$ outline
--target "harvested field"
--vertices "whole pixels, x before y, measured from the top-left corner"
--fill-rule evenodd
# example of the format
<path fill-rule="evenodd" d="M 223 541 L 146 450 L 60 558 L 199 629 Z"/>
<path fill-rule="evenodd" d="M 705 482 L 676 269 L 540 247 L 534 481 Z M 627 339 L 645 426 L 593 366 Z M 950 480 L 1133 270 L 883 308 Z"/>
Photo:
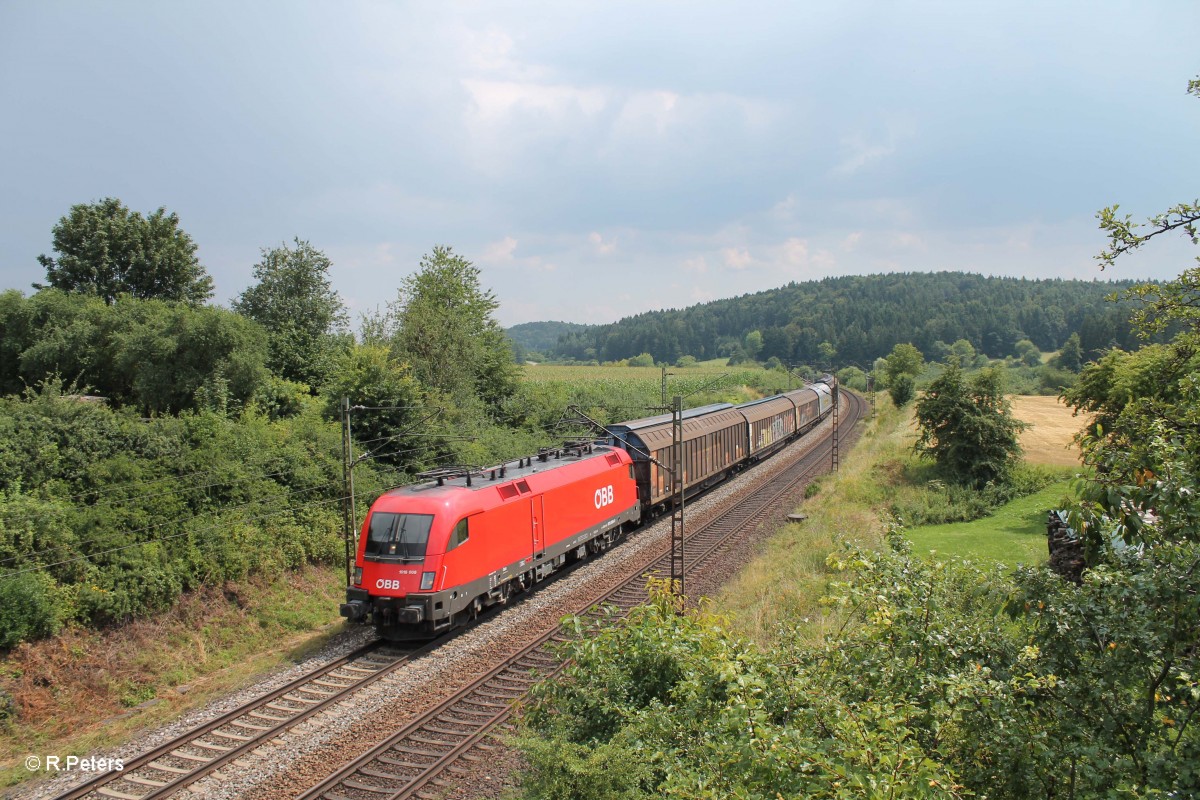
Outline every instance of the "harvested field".
<path fill-rule="evenodd" d="M 1012 396 L 1011 400 L 1014 415 L 1031 426 L 1020 436 L 1020 442 L 1025 451 L 1025 457 L 1030 463 L 1066 466 L 1079 466 L 1078 451 L 1071 440 L 1084 424 L 1084 418 L 1073 416 L 1073 410 L 1060 402 L 1057 397 L 1043 396 Z"/>

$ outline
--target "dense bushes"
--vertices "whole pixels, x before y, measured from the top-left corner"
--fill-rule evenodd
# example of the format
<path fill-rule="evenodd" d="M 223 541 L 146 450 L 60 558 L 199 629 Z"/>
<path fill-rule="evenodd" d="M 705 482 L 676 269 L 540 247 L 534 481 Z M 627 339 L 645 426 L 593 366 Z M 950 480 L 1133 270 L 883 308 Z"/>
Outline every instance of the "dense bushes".
<path fill-rule="evenodd" d="M 44 290 L 28 298 L 11 289 L 0 295 L 0 394 L 17 394 L 27 386 L 40 386 L 49 376 L 58 376 L 70 386 L 104 396 L 117 405 L 130 405 L 145 414 L 175 412 L 199 408 L 222 410 L 244 406 L 266 383 L 266 334 L 258 324 L 224 309 L 163 301 L 123 298 L 110 305 L 94 296 Z"/>
<path fill-rule="evenodd" d="M 1017 498 L 1032 494 L 1070 475 L 1070 471 L 1026 464 L 1017 465 L 1004 483 L 990 483 L 979 490 L 942 480 L 937 476 L 937 469 L 928 463 L 909 463 L 902 467 L 907 481 L 897 486 L 881 486 L 881 499 L 888 512 L 908 526 L 929 525 L 971 521 L 985 517 L 1000 506 Z"/>
<path fill-rule="evenodd" d="M 184 592 L 201 584 L 241 578 L 254 573 L 274 573 L 310 562 L 329 563 L 341 557 L 340 515 L 341 471 L 339 430 L 312 408 L 282 422 L 251 412 L 235 420 L 213 412 L 194 412 L 175 417 L 141 419 L 135 413 L 69 397 L 50 388 L 0 400 L 0 488 L 0 599 L 0 646 L 47 634 L 69 619 L 100 625 L 167 608 Z M 368 464 L 356 471 L 357 489 L 377 491 L 380 479 Z"/>
<path fill-rule="evenodd" d="M 1023 569 L 1015 577 L 966 565 L 913 558 L 898 541 L 894 553 L 847 549 L 830 560 L 846 579 L 834 585 L 830 602 L 841 609 L 846 625 L 823 646 L 813 647 L 786 622 L 772 645 L 761 650 L 738 638 L 721 618 L 702 613 L 680 616 L 666 596 L 568 646 L 566 678 L 538 686 L 525 716 L 524 744 L 531 766 L 527 796 L 541 798 L 653 797 L 952 797 L 1029 798 L 1193 796 L 1200 787 L 1200 737 L 1193 719 L 1200 700 L 1194 632 L 1200 624 L 1200 551 L 1193 545 L 1170 545 L 1091 571 L 1079 589 L 1040 569 Z"/>

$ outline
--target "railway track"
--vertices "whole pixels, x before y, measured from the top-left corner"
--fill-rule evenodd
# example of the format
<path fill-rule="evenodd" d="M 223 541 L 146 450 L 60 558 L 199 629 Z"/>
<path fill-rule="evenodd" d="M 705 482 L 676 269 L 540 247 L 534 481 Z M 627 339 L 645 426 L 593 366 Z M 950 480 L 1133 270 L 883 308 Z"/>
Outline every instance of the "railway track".
<path fill-rule="evenodd" d="M 555 628 L 413 721 L 300 796 L 301 800 L 397 800 L 414 797 L 435 798 L 449 785 L 444 775 L 464 774 L 467 770 L 459 761 L 478 761 L 488 746 L 484 740 L 510 717 L 513 702 L 522 698 L 535 682 L 554 675 L 567 665 L 554 654 L 554 644 L 567 640 L 566 634 Z M 696 573 L 721 555 L 742 531 L 755 525 L 785 499 L 798 484 L 818 473 L 830 460 L 832 446 L 831 437 L 765 482 L 751 495 L 686 537 L 684 561 L 685 575 Z M 647 600 L 645 573 L 670 574 L 670 551 L 663 547 L 645 572 L 608 592 L 595 596 L 576 610 L 579 615 L 593 614 L 601 604 L 614 605 L 624 612 Z M 840 426 L 839 439 L 845 438 L 865 412 L 866 402 L 849 392 L 842 393 L 848 400 L 848 413 Z"/>
<path fill-rule="evenodd" d="M 163 745 L 124 762 L 122 770 L 103 773 L 59 796 L 58 800 L 75 800 L 79 798 L 107 798 L 111 800 L 151 800 L 167 796 L 215 771 L 262 744 L 395 670 L 409 660 L 426 652 L 432 645 L 407 649 L 392 644 L 376 641 L 300 677 Z"/>

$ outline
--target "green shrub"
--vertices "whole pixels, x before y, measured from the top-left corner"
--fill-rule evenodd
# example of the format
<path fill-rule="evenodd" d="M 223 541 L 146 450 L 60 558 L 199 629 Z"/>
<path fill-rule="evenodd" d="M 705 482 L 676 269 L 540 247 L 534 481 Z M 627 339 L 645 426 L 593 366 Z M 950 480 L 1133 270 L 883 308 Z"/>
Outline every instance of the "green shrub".
<path fill-rule="evenodd" d="M 680 613 L 675 600 L 658 591 L 624 620 L 609 619 L 590 630 L 577 618 L 565 622 L 575 639 L 563 649 L 571 662 L 559 676 L 534 688 L 522 722 L 521 742 L 530 763 L 524 786 L 528 798 L 676 797 L 739 798 L 978 797 L 1013 800 L 1035 797 L 1194 797 L 1200 788 L 1200 730 L 1195 719 L 1200 661 L 1194 638 L 1200 623 L 1200 552 L 1195 545 L 1166 546 L 1093 569 L 1079 588 L 1042 569 L 981 569 L 968 564 L 913 556 L 899 536 L 892 536 L 893 552 L 846 547 L 829 559 L 839 576 L 828 599 L 845 624 L 822 645 L 807 645 L 798 619 L 785 622 L 771 646 L 761 650 L 734 636 L 727 621 L 705 612 Z"/>
<path fill-rule="evenodd" d="M 52 583 L 46 576 L 36 573 L 27 573 L 0 579 L 0 650 L 11 649 L 22 641 L 51 635 L 57 631 L 59 623 L 52 598 Z"/>
<path fill-rule="evenodd" d="M 915 384 L 913 378 L 906 374 L 899 374 L 890 381 L 888 389 L 889 394 L 894 404 L 898 407 L 902 407 L 912 401 L 915 394 Z"/>
<path fill-rule="evenodd" d="M 69 619 L 97 626 L 117 623 L 170 608 L 182 593 L 204 585 L 261 574 L 276 575 L 309 563 L 334 563 L 343 557 L 339 500 L 341 493 L 341 437 L 337 424 L 323 420 L 317 402 L 305 402 L 297 415 L 274 421 L 254 409 L 238 416 L 213 412 L 143 419 L 131 411 L 82 402 L 45 387 L 42 391 L 0 400 L 0 591 L 12 594 L 0 613 L 0 640 L 9 648 L 19 641 L 48 635 Z M 370 462 L 356 468 L 356 486 L 366 495 L 361 511 L 384 480 Z M 24 576 L 3 573 L 39 569 Z"/>

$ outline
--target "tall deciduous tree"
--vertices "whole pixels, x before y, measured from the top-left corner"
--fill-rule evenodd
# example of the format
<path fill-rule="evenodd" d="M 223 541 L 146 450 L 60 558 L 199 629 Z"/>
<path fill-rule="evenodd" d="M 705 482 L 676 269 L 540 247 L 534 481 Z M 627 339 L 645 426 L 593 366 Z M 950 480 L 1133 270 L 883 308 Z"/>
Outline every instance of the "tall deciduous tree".
<path fill-rule="evenodd" d="M 235 310 L 265 327 L 269 334 L 269 367 L 284 378 L 305 383 L 316 389 L 329 377 L 339 347 L 338 334 L 345 331 L 347 320 L 344 304 L 328 279 L 331 260 L 308 242 L 295 238 L 293 248 L 286 245 L 262 250 L 262 260 L 252 268 L 257 283 L 245 290 L 233 304 Z"/>
<path fill-rule="evenodd" d="M 493 315 L 499 305 L 492 291 L 481 287 L 479 269 L 447 246 L 435 246 L 432 252 L 423 257 L 418 270 L 403 281 L 396 304 L 392 307 L 395 323 L 393 345 L 399 356 L 412 365 L 416 377 L 425 385 L 444 392 L 460 406 L 469 406 L 476 398 L 495 408 L 516 389 L 516 370 L 509 341 Z"/>
<path fill-rule="evenodd" d="M 348 398 L 353 405 L 368 407 L 355 415 L 352 421 L 353 435 L 378 461 L 405 469 L 415 469 L 426 466 L 434 443 L 426 436 L 422 421 L 429 416 L 425 395 L 408 366 L 397 359 L 386 345 L 376 344 L 354 345 L 338 355 L 335 370 L 325 386 L 326 412 L 331 419 L 340 419 L 342 398 Z"/>
<path fill-rule="evenodd" d="M 920 374 L 924 367 L 924 356 L 918 348 L 909 343 L 897 343 L 886 359 L 886 379 L 889 386 L 901 375 L 907 375 L 913 378 Z"/>
<path fill-rule="evenodd" d="M 58 258 L 41 255 L 37 260 L 46 269 L 49 286 L 67 291 L 96 295 L 111 305 L 122 293 L 145 299 L 160 299 L 200 304 L 211 297 L 213 290 L 212 280 L 196 256 L 197 246 L 188 234 L 179 227 L 179 217 L 161 207 L 146 217 L 131 211 L 116 198 L 106 198 L 96 203 L 75 205 L 52 229 L 53 246 Z"/>
<path fill-rule="evenodd" d="M 957 363 L 951 363 L 940 377 L 934 380 L 915 406 L 920 435 L 915 449 L 934 460 L 952 480 L 981 488 L 989 482 L 999 482 L 1005 479 L 1021 452 L 1017 436 L 1025 425 L 1012 415 L 1010 406 L 1002 391 L 1002 375 L 996 369 L 985 369 L 968 382 Z"/>

